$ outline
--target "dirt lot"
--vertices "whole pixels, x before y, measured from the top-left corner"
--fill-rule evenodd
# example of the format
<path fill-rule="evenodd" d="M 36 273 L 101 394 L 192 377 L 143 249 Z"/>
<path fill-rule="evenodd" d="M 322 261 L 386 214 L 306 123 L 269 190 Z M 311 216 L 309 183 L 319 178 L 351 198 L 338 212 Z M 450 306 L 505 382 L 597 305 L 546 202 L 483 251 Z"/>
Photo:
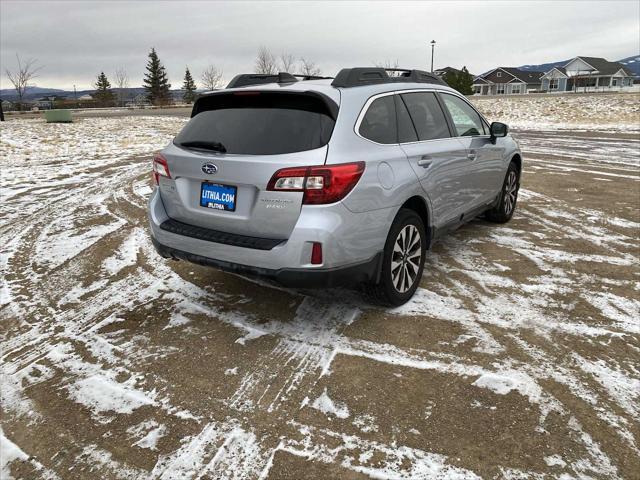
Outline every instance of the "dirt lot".
<path fill-rule="evenodd" d="M 415 300 L 394 311 L 369 307 L 357 293 L 341 290 L 300 293 L 194 265 L 163 260 L 155 254 L 146 234 L 145 200 L 149 193 L 150 152 L 166 143 L 182 124 L 183 117 L 84 118 L 71 125 L 47 125 L 36 119 L 5 122 L 0 145 L 2 200 L 0 235 L 4 279 L 0 299 L 2 423 L 0 477 L 81 479 L 152 478 L 300 478 L 432 478 L 640 478 L 640 266 L 640 138 L 637 132 L 516 131 L 526 156 L 523 186 L 515 218 L 503 227 L 476 220 L 433 247 Z"/>

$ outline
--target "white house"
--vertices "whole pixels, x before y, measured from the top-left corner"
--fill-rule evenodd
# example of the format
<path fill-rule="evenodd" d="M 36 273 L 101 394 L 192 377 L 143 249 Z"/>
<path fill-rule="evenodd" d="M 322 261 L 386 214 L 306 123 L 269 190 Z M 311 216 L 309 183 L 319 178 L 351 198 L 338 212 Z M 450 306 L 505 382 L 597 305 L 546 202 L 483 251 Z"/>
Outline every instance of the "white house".
<path fill-rule="evenodd" d="M 544 91 L 554 92 L 619 90 L 633 85 L 633 73 L 618 62 L 610 62 L 603 58 L 593 57 L 576 57 L 563 66 L 554 68 L 544 74 L 541 78 L 542 84 L 540 88 Z"/>

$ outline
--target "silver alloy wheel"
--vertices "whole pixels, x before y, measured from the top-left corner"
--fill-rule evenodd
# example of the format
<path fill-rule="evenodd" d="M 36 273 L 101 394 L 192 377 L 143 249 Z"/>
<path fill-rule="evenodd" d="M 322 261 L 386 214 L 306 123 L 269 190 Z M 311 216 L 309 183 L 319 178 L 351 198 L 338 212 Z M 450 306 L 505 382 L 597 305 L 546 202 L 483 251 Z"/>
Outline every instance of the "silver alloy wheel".
<path fill-rule="evenodd" d="M 416 226 L 409 224 L 404 227 L 399 233 L 394 243 L 391 261 L 391 272 L 393 287 L 400 293 L 404 293 L 410 289 L 416 281 L 420 266 L 422 253 L 420 233 Z"/>
<path fill-rule="evenodd" d="M 514 210 L 517 196 L 517 175 L 515 171 L 510 171 L 507 177 L 504 194 L 504 210 L 505 214 L 509 215 Z"/>

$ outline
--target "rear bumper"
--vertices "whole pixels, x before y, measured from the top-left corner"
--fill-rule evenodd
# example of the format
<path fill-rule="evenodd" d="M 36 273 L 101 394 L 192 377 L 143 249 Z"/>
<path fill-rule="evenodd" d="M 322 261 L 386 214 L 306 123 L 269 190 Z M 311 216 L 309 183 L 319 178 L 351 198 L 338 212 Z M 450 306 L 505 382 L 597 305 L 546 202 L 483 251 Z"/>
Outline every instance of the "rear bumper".
<path fill-rule="evenodd" d="M 324 206 L 303 207 L 296 224 L 286 240 L 273 240 L 223 233 L 177 222 L 168 217 L 161 197 L 156 189 L 150 198 L 148 214 L 151 237 L 158 252 L 165 257 L 180 259 L 229 271 L 272 278 L 282 284 L 301 288 L 308 287 L 345 286 L 368 281 L 377 278 L 381 254 L 393 213 L 392 209 L 361 213 L 352 213 L 340 203 Z M 322 243 L 323 263 L 319 265 L 311 264 L 312 242 Z"/>
<path fill-rule="evenodd" d="M 377 281 L 381 269 L 382 251 L 375 255 L 368 261 L 349 266 L 329 269 L 291 269 L 285 268 L 277 270 L 261 268 L 214 259 L 183 251 L 160 244 L 156 239 L 152 237 L 152 243 L 161 256 L 216 268 L 220 270 L 241 274 L 269 278 L 284 286 L 297 288 L 346 287 L 353 286 L 371 281 Z"/>

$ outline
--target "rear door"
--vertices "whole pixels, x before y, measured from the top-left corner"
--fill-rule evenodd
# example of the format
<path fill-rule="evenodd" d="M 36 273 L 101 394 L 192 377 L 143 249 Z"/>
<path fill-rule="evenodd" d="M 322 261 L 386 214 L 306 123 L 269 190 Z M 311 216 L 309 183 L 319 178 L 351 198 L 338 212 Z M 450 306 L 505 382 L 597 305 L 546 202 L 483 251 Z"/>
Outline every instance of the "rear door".
<path fill-rule="evenodd" d="M 499 145 L 493 144 L 490 139 L 488 126 L 474 108 L 463 99 L 457 96 L 439 92 L 442 103 L 455 131 L 454 135 L 463 143 L 467 151 L 468 157 L 471 160 L 467 170 L 468 176 L 465 180 L 471 196 L 467 207 L 467 211 L 494 200 L 502 185 L 502 168 L 503 148 Z"/>
<path fill-rule="evenodd" d="M 194 107 L 194 115 L 170 146 L 161 153 L 167 161 L 171 179 L 161 177 L 160 190 L 162 201 L 170 218 L 189 224 L 235 234 L 282 239 L 288 238 L 300 214 L 303 193 L 299 192 L 275 192 L 266 190 L 268 182 L 276 171 L 285 167 L 320 165 L 325 163 L 328 143 L 335 121 L 337 106 L 332 110 L 323 98 L 303 92 L 274 92 L 261 90 L 230 92 L 212 96 Z"/>
<path fill-rule="evenodd" d="M 470 163 L 465 146 L 457 139 L 452 137 L 445 115 L 435 93 L 423 91 L 403 93 L 397 96 L 397 108 L 400 125 L 402 116 L 406 116 L 415 128 L 417 139 L 400 143 L 431 202 L 435 225 L 439 227 L 456 220 L 464 212 L 464 208 L 471 198 L 465 186 L 465 181 Z"/>

